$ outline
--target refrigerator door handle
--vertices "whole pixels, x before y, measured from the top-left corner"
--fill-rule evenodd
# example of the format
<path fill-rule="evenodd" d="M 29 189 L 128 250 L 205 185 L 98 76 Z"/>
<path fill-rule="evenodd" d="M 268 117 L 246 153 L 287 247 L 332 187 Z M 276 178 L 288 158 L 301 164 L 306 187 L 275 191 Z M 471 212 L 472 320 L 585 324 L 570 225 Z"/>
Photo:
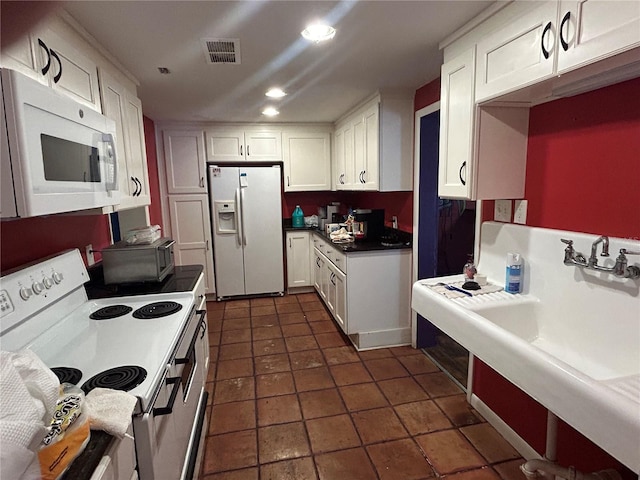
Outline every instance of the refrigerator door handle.
<path fill-rule="evenodd" d="M 244 192 L 243 187 L 240 187 L 240 209 L 239 207 L 240 213 L 240 223 L 242 227 L 242 243 L 245 247 L 247 244 L 247 240 L 244 223 L 244 210 L 243 212 L 244 204 Z"/>
<path fill-rule="evenodd" d="M 238 245 L 242 246 L 242 239 L 243 229 L 241 212 L 240 199 L 240 188 L 237 188 L 235 193 L 236 213 L 235 212 L 236 218 L 236 230 Z"/>

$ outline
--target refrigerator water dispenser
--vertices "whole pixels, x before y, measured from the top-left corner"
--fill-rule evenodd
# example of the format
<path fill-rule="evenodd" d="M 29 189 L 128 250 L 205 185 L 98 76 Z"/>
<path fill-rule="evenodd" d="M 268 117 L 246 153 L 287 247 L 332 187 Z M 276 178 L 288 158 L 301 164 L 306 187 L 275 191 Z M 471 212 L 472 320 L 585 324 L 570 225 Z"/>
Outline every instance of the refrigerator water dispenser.
<path fill-rule="evenodd" d="M 236 205 L 236 201 L 229 201 L 222 200 L 214 202 L 216 221 L 216 233 L 221 234 L 233 234 L 237 233 L 237 226 Z"/>

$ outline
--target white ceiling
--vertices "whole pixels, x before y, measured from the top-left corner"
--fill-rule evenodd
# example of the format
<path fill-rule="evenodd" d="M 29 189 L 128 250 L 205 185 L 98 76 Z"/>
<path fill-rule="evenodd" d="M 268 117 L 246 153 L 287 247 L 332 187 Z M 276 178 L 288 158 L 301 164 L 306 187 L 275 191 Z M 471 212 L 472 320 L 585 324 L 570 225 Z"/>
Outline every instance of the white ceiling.
<path fill-rule="evenodd" d="M 437 46 L 440 41 L 490 5 L 493 1 L 311 1 L 218 1 L 87 1 L 65 2 L 64 8 L 139 80 L 138 94 L 142 101 L 144 113 L 154 120 L 241 122 L 332 122 L 347 110 L 379 89 L 407 89 L 412 91 L 438 77 L 443 57 Z M 240 38 L 241 65 L 207 65 L 201 39 L 208 38 Z M 338 30 L 335 39 L 323 44 L 310 44 L 299 35 L 307 23 L 318 19 L 331 23 Z M 263 95 L 270 86 L 281 86 L 289 93 L 283 100 L 271 101 Z M 277 107 L 281 113 L 271 120 L 259 113 L 268 103 Z M 172 74 L 161 76 L 157 67 L 167 67 Z"/>

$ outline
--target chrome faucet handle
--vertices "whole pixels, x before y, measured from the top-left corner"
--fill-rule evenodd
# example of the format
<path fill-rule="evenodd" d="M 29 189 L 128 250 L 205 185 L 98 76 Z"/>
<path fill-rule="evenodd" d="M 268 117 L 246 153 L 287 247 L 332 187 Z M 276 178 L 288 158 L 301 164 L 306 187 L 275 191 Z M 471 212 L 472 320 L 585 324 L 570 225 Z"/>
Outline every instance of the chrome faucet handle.
<path fill-rule="evenodd" d="M 630 251 L 622 247 L 619 252 L 619 256 L 617 257 L 616 262 L 613 268 L 613 272 L 615 276 L 619 277 L 635 279 L 640 277 L 640 268 L 634 265 L 628 266 L 626 255 L 640 255 L 640 252 Z"/>
<path fill-rule="evenodd" d="M 561 243 L 562 242 L 566 244 L 570 246 L 568 247 L 572 247 L 573 243 L 573 240 L 567 239 L 561 239 Z"/>

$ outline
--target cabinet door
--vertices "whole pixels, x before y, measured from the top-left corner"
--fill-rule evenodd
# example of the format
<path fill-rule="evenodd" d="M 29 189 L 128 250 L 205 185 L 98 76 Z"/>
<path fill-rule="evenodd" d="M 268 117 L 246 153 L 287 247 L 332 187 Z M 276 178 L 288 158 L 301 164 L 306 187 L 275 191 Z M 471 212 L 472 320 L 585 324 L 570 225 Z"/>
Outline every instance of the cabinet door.
<path fill-rule="evenodd" d="M 558 73 L 562 73 L 581 64 L 589 63 L 621 52 L 640 45 L 640 2 L 636 1 L 573 0 L 563 0 L 560 5 L 559 43 L 558 50 Z"/>
<path fill-rule="evenodd" d="M 335 289 L 335 299 L 333 315 L 335 320 L 346 334 L 350 333 L 348 329 L 347 312 L 347 276 L 338 269 L 334 269 L 333 285 Z"/>
<path fill-rule="evenodd" d="M 50 64 L 46 75 L 52 88 L 64 94 L 73 98 L 77 101 L 98 111 L 102 111 L 100 99 L 97 67 L 96 63 L 79 52 L 75 47 L 64 40 L 50 30 L 46 30 L 41 36 L 34 38 L 33 45 L 37 48 L 36 63 L 39 70 Z M 40 44 L 39 40 L 45 44 L 46 48 Z"/>
<path fill-rule="evenodd" d="M 218 162 L 241 161 L 245 160 L 245 156 L 244 133 L 242 129 L 236 128 L 223 127 L 206 130 L 207 152 L 207 161 Z"/>
<path fill-rule="evenodd" d="M 287 283 L 288 287 L 302 287 L 312 285 L 311 276 L 310 249 L 310 242 L 309 237 L 310 235 L 308 231 L 300 232 L 286 232 L 287 263 Z"/>
<path fill-rule="evenodd" d="M 2 67 L 18 71 L 32 78 L 38 79 L 39 81 L 44 82 L 42 75 L 38 72 L 34 53 L 35 49 L 32 44 L 33 37 L 28 34 L 26 34 L 16 39 L 10 44 L 1 46 L 1 62 Z"/>
<path fill-rule="evenodd" d="M 556 33 L 557 3 L 553 1 L 531 2 L 532 10 L 518 17 L 499 30 L 477 42 L 477 71 L 475 100 L 479 102 L 520 88 L 552 75 L 557 48 Z"/>
<path fill-rule="evenodd" d="M 255 161 L 259 162 L 268 161 L 283 161 L 282 146 L 282 132 L 279 130 L 247 129 L 244 134 L 245 144 L 245 159 L 248 161 Z"/>
<path fill-rule="evenodd" d="M 335 279 L 335 269 L 331 263 L 327 262 L 325 269 L 325 273 L 327 281 L 326 296 L 326 304 L 328 308 L 332 315 L 335 315 L 335 310 L 337 290 L 337 285 Z"/>
<path fill-rule="evenodd" d="M 149 190 L 149 185 L 147 161 L 141 100 L 128 91 L 125 91 L 124 115 L 125 121 L 125 137 L 127 141 L 128 148 L 127 163 L 127 169 L 129 180 L 137 184 L 130 204 L 136 207 L 149 205 L 151 202 Z"/>
<path fill-rule="evenodd" d="M 163 132 L 164 146 L 164 151 L 168 194 L 197 193 L 207 193 L 207 187 L 205 178 L 206 162 L 204 150 L 204 132 L 200 130 L 168 130 Z"/>
<path fill-rule="evenodd" d="M 283 150 L 284 156 L 285 180 L 284 191 L 322 191 L 331 189 L 331 169 L 330 136 L 329 132 L 308 130 L 284 131 L 284 146 Z"/>
<path fill-rule="evenodd" d="M 365 111 L 363 116 L 364 130 L 364 154 L 362 157 L 363 162 L 361 166 L 362 172 L 360 173 L 360 166 L 356 165 L 356 172 L 360 181 L 363 190 L 369 190 L 376 191 L 379 187 L 379 137 L 380 133 L 379 122 L 379 106 L 377 103 Z"/>
<path fill-rule="evenodd" d="M 474 121 L 474 72 L 475 53 L 473 48 L 442 65 L 441 78 L 441 112 L 439 152 L 439 176 L 438 193 L 441 198 L 469 198 L 471 191 Z"/>
<path fill-rule="evenodd" d="M 327 297 L 326 276 L 326 261 L 323 255 L 314 249 L 314 266 L 313 264 L 314 272 L 314 286 L 316 290 L 323 300 L 326 302 Z"/>
<path fill-rule="evenodd" d="M 213 262 L 210 221 L 208 206 L 208 197 L 205 193 L 200 195 L 169 195 L 169 203 L 172 237 L 175 241 L 174 250 L 176 265 L 187 265 L 198 264 L 204 266 L 205 282 L 205 290 L 207 294 L 215 293 Z"/>
<path fill-rule="evenodd" d="M 336 164 L 337 170 L 335 178 L 336 184 L 336 190 L 353 190 L 355 184 L 354 179 L 355 166 L 354 163 L 354 129 L 352 123 L 347 123 L 341 127 L 336 133 Z M 337 139 L 339 134 L 342 139 Z"/>

